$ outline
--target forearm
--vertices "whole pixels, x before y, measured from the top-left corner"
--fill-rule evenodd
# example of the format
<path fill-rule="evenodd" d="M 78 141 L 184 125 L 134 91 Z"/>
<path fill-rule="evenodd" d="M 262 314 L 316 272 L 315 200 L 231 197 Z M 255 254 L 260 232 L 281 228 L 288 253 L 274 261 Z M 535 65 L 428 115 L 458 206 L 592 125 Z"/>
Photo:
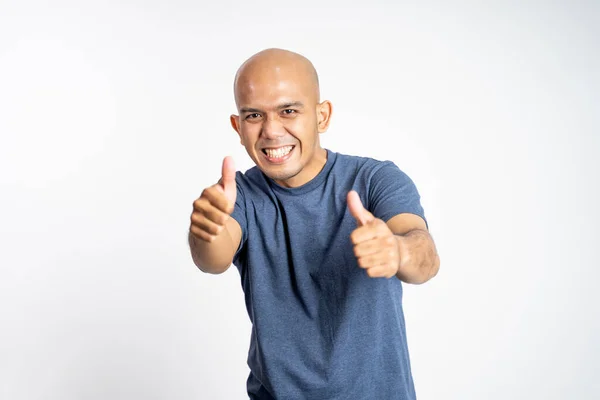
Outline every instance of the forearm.
<path fill-rule="evenodd" d="M 224 272 L 231 264 L 234 252 L 232 238 L 227 229 L 223 229 L 219 235 L 211 242 L 204 241 L 195 236 L 190 232 L 188 236 L 188 240 L 192 258 L 196 266 L 203 272 L 214 274 L 219 274 Z"/>
<path fill-rule="evenodd" d="M 420 284 L 424 283 L 432 278 L 438 273 L 440 262 L 436 247 L 433 240 L 430 235 L 426 230 L 418 229 L 414 229 L 403 235 L 396 235 L 400 256 L 400 263 L 396 277 L 405 283 Z"/>

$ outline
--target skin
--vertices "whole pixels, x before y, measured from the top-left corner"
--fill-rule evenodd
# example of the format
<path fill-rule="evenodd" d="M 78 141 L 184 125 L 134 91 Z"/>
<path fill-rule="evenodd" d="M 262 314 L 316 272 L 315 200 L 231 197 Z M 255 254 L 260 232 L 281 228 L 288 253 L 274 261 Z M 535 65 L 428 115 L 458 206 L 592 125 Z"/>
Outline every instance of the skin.
<path fill-rule="evenodd" d="M 317 74 L 311 62 L 299 54 L 279 49 L 267 49 L 251 57 L 239 69 L 234 80 L 234 93 L 238 114 L 230 117 L 231 124 L 248 154 L 260 170 L 278 184 L 285 187 L 299 187 L 313 179 L 325 165 L 327 154 L 320 144 L 319 137 L 329 126 L 332 109 L 330 101 L 320 102 L 319 84 Z M 437 274 L 440 262 L 435 245 L 422 218 L 413 214 L 398 214 L 386 222 L 377 218 L 364 208 L 357 193 L 352 191 L 347 198 L 349 211 L 357 221 L 357 227 L 350 235 L 358 265 L 371 278 L 398 278 L 406 283 L 423 284 Z M 191 220 L 189 240 L 194 262 L 204 272 L 219 274 L 228 269 L 241 239 L 241 226 L 230 216 L 236 200 L 235 169 L 231 157 L 224 159 L 221 181 L 205 190 L 195 202 Z M 289 158 L 283 162 L 271 162 L 262 150 L 280 148 L 289 145 L 294 146 Z"/>
<path fill-rule="evenodd" d="M 356 219 L 358 227 L 351 234 L 350 238 L 354 246 L 354 253 L 359 266 L 364 269 L 367 275 L 373 278 L 390 278 L 395 277 L 407 283 L 422 284 L 434 277 L 439 272 L 440 260 L 433 240 L 428 232 L 425 221 L 420 217 L 414 214 L 404 213 L 392 217 L 387 223 L 377 218 L 362 206 L 359 195 L 352 190 L 347 196 L 347 200 L 350 213 Z"/>
<path fill-rule="evenodd" d="M 234 91 L 238 115 L 231 115 L 230 120 L 232 126 L 239 136 L 241 144 L 245 147 L 248 154 L 260 170 L 281 186 L 290 187 L 298 187 L 308 182 L 316 176 L 326 163 L 326 152 L 320 145 L 319 135 L 328 129 L 332 108 L 330 101 L 320 102 L 317 74 L 311 62 L 299 54 L 279 49 L 268 49 L 255 55 L 245 62 L 239 69 L 234 82 Z M 266 148 L 280 148 L 286 145 L 294 145 L 290 159 L 282 164 L 272 164 L 262 151 Z"/>

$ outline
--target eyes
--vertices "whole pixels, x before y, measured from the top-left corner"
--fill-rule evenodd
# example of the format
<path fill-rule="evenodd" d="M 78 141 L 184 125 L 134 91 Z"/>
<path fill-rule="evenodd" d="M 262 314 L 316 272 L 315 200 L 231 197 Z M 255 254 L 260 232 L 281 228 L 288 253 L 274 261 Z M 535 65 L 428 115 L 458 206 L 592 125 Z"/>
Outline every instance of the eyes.
<path fill-rule="evenodd" d="M 297 110 L 293 109 L 285 109 L 281 111 L 281 114 L 286 117 L 289 116 L 293 116 L 297 114 Z M 262 114 L 258 113 L 250 113 L 243 119 L 248 120 L 256 120 L 262 117 Z"/>

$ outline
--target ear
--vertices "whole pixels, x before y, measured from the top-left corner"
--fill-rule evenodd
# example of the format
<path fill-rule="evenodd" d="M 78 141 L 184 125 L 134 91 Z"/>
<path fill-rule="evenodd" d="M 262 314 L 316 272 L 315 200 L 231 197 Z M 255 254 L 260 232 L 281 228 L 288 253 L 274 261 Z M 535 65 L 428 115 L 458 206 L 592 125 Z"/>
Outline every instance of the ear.
<path fill-rule="evenodd" d="M 317 105 L 317 112 L 318 132 L 321 133 L 325 132 L 328 128 L 330 122 L 330 118 L 332 113 L 332 105 L 330 101 L 326 100 L 321 103 Z"/>
<path fill-rule="evenodd" d="M 232 128 L 236 131 L 240 138 L 240 142 L 243 146 L 244 145 L 241 133 L 239 116 L 232 114 L 230 117 L 230 121 Z"/>

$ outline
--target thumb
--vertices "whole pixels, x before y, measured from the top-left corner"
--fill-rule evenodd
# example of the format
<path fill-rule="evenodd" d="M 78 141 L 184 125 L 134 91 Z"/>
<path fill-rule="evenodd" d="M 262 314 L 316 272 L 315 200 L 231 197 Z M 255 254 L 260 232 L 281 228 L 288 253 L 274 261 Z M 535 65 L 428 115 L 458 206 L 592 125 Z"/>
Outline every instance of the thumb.
<path fill-rule="evenodd" d="M 222 168 L 222 177 L 220 182 L 226 196 L 231 202 L 235 202 L 237 189 L 235 180 L 236 172 L 234 164 L 233 158 L 229 156 L 224 158 Z"/>
<path fill-rule="evenodd" d="M 351 214 L 357 221 L 360 226 L 365 225 L 370 222 L 374 220 L 374 216 L 367 210 L 364 207 L 357 192 L 355 191 L 349 191 L 347 198 L 348 207 Z"/>

